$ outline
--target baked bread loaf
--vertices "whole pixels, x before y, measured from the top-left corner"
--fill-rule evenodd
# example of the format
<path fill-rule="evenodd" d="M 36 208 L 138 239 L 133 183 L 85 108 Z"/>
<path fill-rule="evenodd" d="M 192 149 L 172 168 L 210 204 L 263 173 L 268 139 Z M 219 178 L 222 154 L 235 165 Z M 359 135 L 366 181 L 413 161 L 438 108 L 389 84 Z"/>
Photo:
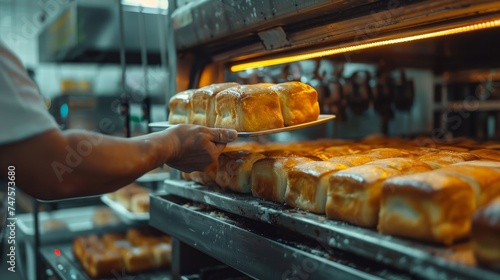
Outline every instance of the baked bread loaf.
<path fill-rule="evenodd" d="M 144 193 L 139 193 L 132 196 L 130 204 L 130 208 L 131 212 L 136 213 L 149 213 L 150 203 L 150 196 L 148 192 L 142 192 Z"/>
<path fill-rule="evenodd" d="M 93 278 L 101 278 L 106 277 L 113 276 L 113 272 L 117 273 L 121 271 L 123 266 L 122 258 L 119 252 L 115 250 L 110 250 L 103 247 L 95 247 L 88 255 L 83 265 L 88 275 Z"/>
<path fill-rule="evenodd" d="M 419 160 L 408 158 L 388 158 L 386 159 L 377 160 L 366 163 L 366 165 L 375 165 L 395 169 L 405 175 L 410 174 L 430 171 L 433 169 L 429 165 Z"/>
<path fill-rule="evenodd" d="M 426 163 L 434 169 L 438 169 L 455 163 L 466 161 L 478 160 L 480 157 L 474 154 L 467 152 L 460 152 L 450 151 L 446 150 L 446 151 L 443 150 L 436 153 L 427 154 L 422 156 L 418 157 L 419 160 Z"/>
<path fill-rule="evenodd" d="M 172 249 L 172 247 L 170 243 L 161 243 L 156 245 L 151 248 L 153 253 L 154 263 L 155 267 L 160 268 L 169 267 L 171 263 Z"/>
<path fill-rule="evenodd" d="M 500 197 L 497 198 L 476 211 L 472 217 L 471 240 L 471 245 L 473 253 L 478 264 L 500 271 Z"/>
<path fill-rule="evenodd" d="M 224 152 L 219 156 L 216 177 L 216 182 L 219 187 L 241 193 L 250 193 L 252 184 L 251 179 L 251 173 L 254 162 L 265 157 L 263 154 L 245 150 L 238 151 Z"/>
<path fill-rule="evenodd" d="M 471 150 L 470 153 L 474 154 L 480 157 L 484 160 L 495 161 L 500 161 L 500 151 L 496 150 L 486 149 L 477 149 L 475 150 Z"/>
<path fill-rule="evenodd" d="M 266 87 L 255 85 L 243 85 L 229 88 L 218 93 L 215 98 L 216 121 L 214 127 L 228 128 L 243 132 L 251 132 L 264 130 L 284 127 L 283 117 L 281 111 L 279 98 L 276 92 Z"/>
<path fill-rule="evenodd" d="M 374 157 L 370 155 L 360 154 L 351 154 L 353 155 L 337 156 L 333 157 L 329 159 L 328 160 L 328 161 L 337 163 L 341 163 L 351 167 L 362 165 L 375 160 L 378 160 L 379 158 Z"/>
<path fill-rule="evenodd" d="M 363 165 L 342 170 L 332 175 L 329 179 L 329 184 L 327 193 L 326 210 L 326 214 L 328 218 L 344 221 L 357 225 L 365 227 L 376 227 L 378 220 L 380 201 L 381 186 L 385 179 L 391 177 L 396 176 L 401 174 L 401 172 L 393 168 L 375 165 Z"/>
<path fill-rule="evenodd" d="M 313 161 L 299 164 L 291 168 L 288 173 L 288 181 L 285 196 L 285 201 L 289 206 L 312 212 L 321 214 L 325 212 L 326 197 L 329 177 L 334 173 L 343 169 L 349 168 L 349 166 L 341 163 L 325 161 Z"/>
<path fill-rule="evenodd" d="M 195 89 L 190 89 L 185 91 L 180 92 L 171 97 L 169 101 L 169 115 L 168 120 L 170 124 L 185 124 L 189 123 L 189 120 L 191 112 L 191 99 L 192 95 L 195 91 Z"/>
<path fill-rule="evenodd" d="M 128 230 L 127 233 L 106 233 L 100 238 L 96 235 L 83 236 L 75 238 L 73 242 L 73 252 L 75 256 L 90 277 L 95 278 L 109 277 L 116 273 L 123 273 L 124 269 L 127 273 L 135 273 L 157 268 L 162 268 L 170 265 L 171 255 L 171 242 L 170 237 L 152 228 L 148 227 L 146 228 L 133 228 Z"/>
<path fill-rule="evenodd" d="M 116 191 L 116 201 L 122 205 L 128 210 L 130 211 L 131 209 L 131 205 L 132 197 L 138 194 L 148 193 L 147 189 L 141 186 L 134 183 L 132 183 Z"/>
<path fill-rule="evenodd" d="M 93 234 L 90 234 L 92 235 L 76 237 L 73 241 L 73 253 L 77 259 L 82 263 L 85 258 L 87 249 L 93 246 L 94 246 L 100 241 L 97 235 Z"/>
<path fill-rule="evenodd" d="M 313 161 L 312 159 L 306 157 L 288 156 L 274 156 L 272 157 L 268 157 L 257 160 L 253 165 L 251 173 L 251 180 L 252 184 L 251 189 L 253 196 L 279 203 L 283 203 L 285 200 L 285 194 L 287 186 L 288 172 L 292 167 L 301 163 Z"/>
<path fill-rule="evenodd" d="M 477 165 L 473 164 L 482 161 L 469 161 L 444 167 L 435 171 L 441 173 L 460 178 L 463 180 L 468 182 L 474 190 L 477 204 L 477 208 L 485 205 L 495 198 L 500 196 L 500 169 L 496 169 L 484 166 Z M 497 164 L 497 168 L 499 163 L 495 162 L 489 162 L 493 164 Z M 487 160 L 482 163 L 486 165 Z"/>
<path fill-rule="evenodd" d="M 470 184 L 459 177 L 434 171 L 395 177 L 387 179 L 382 185 L 381 204 L 378 226 L 378 230 L 382 233 L 441 243 L 448 245 L 469 235 L 470 231 L 470 218 L 476 208 L 476 200 L 474 191 Z"/>
<path fill-rule="evenodd" d="M 286 82 L 271 86 L 270 89 L 278 93 L 280 104 L 280 106 L 285 126 L 290 126 L 318 120 L 319 112 L 320 112 L 318 100 L 318 93 L 314 88 L 306 84 L 299 82 Z"/>
<path fill-rule="evenodd" d="M 227 83 L 219 83 L 206 86 L 198 89 L 193 92 L 191 99 L 191 112 L 188 123 L 202 125 L 210 127 L 214 127 L 216 115 L 215 108 L 215 96 L 221 91 L 225 89 L 239 85 L 238 83 L 231 82 Z"/>
<path fill-rule="evenodd" d="M 100 207 L 96 208 L 92 217 L 93 224 L 96 226 L 105 226 L 115 224 L 119 222 L 120 220 L 116 214 L 108 207 L 104 207 Z"/>
<path fill-rule="evenodd" d="M 156 267 L 155 258 L 154 258 L 152 249 L 146 246 L 141 247 L 133 247 L 122 251 L 121 256 L 122 256 L 124 265 L 127 271 L 131 273 L 135 273 L 150 270 Z"/>

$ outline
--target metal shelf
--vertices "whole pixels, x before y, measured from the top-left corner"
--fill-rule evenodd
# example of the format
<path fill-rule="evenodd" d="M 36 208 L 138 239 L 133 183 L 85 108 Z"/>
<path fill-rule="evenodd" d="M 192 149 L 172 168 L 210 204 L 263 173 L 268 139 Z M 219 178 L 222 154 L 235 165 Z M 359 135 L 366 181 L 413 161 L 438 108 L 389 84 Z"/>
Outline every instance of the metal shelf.
<path fill-rule="evenodd" d="M 379 263 L 338 250 L 333 250 L 315 241 L 265 223 L 255 221 L 192 202 L 174 195 L 151 196 L 151 215 L 150 224 L 198 250 L 256 279 L 284 279 L 307 276 L 307 279 L 331 279 L 333 274 L 339 279 L 412 279 L 408 275 Z M 175 278 L 175 268 L 173 274 Z"/>
<path fill-rule="evenodd" d="M 379 234 L 375 230 L 358 227 L 345 223 L 328 219 L 324 216 L 294 209 L 268 201 L 255 198 L 250 195 L 218 192 L 207 187 L 183 180 L 165 180 L 169 194 L 210 205 L 227 212 L 243 217 L 258 221 L 267 226 L 287 230 L 316 241 L 324 248 L 346 251 L 389 266 L 400 269 L 411 275 L 430 279 L 434 279 L 438 276 L 446 279 L 499 279 L 500 274 L 476 266 L 469 243 L 463 242 L 450 247 L 447 247 Z M 167 203 L 159 197 L 152 197 L 152 215 L 150 223 L 162 229 L 161 223 L 164 223 L 163 228 L 167 230 L 178 222 L 186 224 L 186 228 L 190 228 L 192 213 L 181 207 L 176 207 L 179 213 L 172 210 L 172 203 Z M 202 242 L 205 237 L 194 232 L 190 234 L 192 243 Z M 204 223 L 199 225 L 201 230 L 214 225 L 214 221 L 207 218 Z M 165 219 L 169 219 L 169 215 L 179 216 L 180 222 L 175 219 L 165 224 Z M 184 230 L 180 230 L 174 234 L 184 234 Z M 256 243 L 251 246 L 265 247 Z M 206 244 L 208 249 L 216 247 Z M 223 243 L 218 246 L 228 246 Z"/>

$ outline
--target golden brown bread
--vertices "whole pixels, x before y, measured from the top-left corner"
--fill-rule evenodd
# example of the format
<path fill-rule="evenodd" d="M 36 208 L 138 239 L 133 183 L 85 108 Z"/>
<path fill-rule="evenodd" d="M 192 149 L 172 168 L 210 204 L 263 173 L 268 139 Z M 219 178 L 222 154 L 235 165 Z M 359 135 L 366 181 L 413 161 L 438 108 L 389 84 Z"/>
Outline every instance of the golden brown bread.
<path fill-rule="evenodd" d="M 379 216 L 378 230 L 382 233 L 441 243 L 448 245 L 469 235 L 470 231 L 470 218 L 476 207 L 476 200 L 474 191 L 470 184 L 459 177 L 433 171 L 390 178 L 385 181 L 382 186 L 380 215 Z"/>
<path fill-rule="evenodd" d="M 287 187 L 285 195 L 285 201 L 289 206 L 316 213 L 325 213 L 326 195 L 328 186 L 328 182 L 330 175 L 340 170 L 350 167 L 342 163 L 326 161 L 313 161 L 311 162 L 307 162 L 296 165 L 289 170 Z"/>
<path fill-rule="evenodd" d="M 150 197 L 149 193 L 145 192 L 141 193 L 139 193 L 132 196 L 130 204 L 130 208 L 131 212 L 136 213 L 149 213 L 150 203 Z"/>
<path fill-rule="evenodd" d="M 480 157 L 481 157 L 481 159 L 493 161 L 500 161 L 500 151 L 496 150 L 486 149 L 478 149 L 474 150 L 471 150 L 470 153 L 474 154 Z"/>
<path fill-rule="evenodd" d="M 113 276 L 113 273 L 118 273 L 122 270 L 123 262 L 121 256 L 119 252 L 115 250 L 103 249 L 96 249 L 95 251 L 89 252 L 83 266 L 90 277 L 95 278 L 101 278 L 106 277 Z"/>
<path fill-rule="evenodd" d="M 198 89 L 193 92 L 191 99 L 191 112 L 189 120 L 189 123 L 193 124 L 204 125 L 210 127 L 214 127 L 216 117 L 215 106 L 215 96 L 221 91 L 225 89 L 240 85 L 237 83 L 230 82 L 226 83 L 218 83 L 209 85 Z"/>
<path fill-rule="evenodd" d="M 272 90 L 268 88 L 256 85 L 246 85 L 229 88 L 218 93 L 215 98 L 216 119 L 214 127 L 229 128 L 244 132 L 251 132 L 264 130 L 284 127 L 283 115 L 282 117 L 278 94 Z"/>
<path fill-rule="evenodd" d="M 244 150 L 239 151 L 223 152 L 218 159 L 216 179 L 217 185 L 223 188 L 242 193 L 250 193 L 252 184 L 251 179 L 251 173 L 254 162 L 265 157 L 263 154 Z"/>
<path fill-rule="evenodd" d="M 319 111 L 318 95 L 317 91 L 312 87 L 306 84 L 299 82 L 287 82 L 283 83 L 279 83 L 269 88 L 278 93 L 280 104 L 280 106 L 285 126 L 290 126 L 314 121 L 318 119 L 320 110 Z"/>
<path fill-rule="evenodd" d="M 401 172 L 393 168 L 375 165 L 362 165 L 342 170 L 332 175 L 329 179 L 329 184 L 327 193 L 326 210 L 326 214 L 328 218 L 344 221 L 364 227 L 376 227 L 378 220 L 380 201 L 381 186 L 385 179 L 391 177 L 396 176 L 401 174 Z"/>
<path fill-rule="evenodd" d="M 480 207 L 488 203 L 496 197 L 500 196 L 500 169 L 496 169 L 484 166 L 476 165 L 474 160 L 467 162 L 463 162 L 438 169 L 436 172 L 447 174 L 460 178 L 465 181 L 467 181 L 474 190 L 477 201 L 477 206 Z M 483 164 L 487 164 L 484 160 Z M 493 164 L 497 162 L 489 162 Z M 497 167 L 500 167 L 498 164 Z"/>
<path fill-rule="evenodd" d="M 480 265 L 495 269 L 500 271 L 500 197 L 498 197 L 475 212 L 472 218 L 471 239 L 471 244 L 472 250 L 477 261 Z"/>
<path fill-rule="evenodd" d="M 195 91 L 195 89 L 190 89 L 185 91 L 180 92 L 171 97 L 169 101 L 169 115 L 168 120 L 170 124 L 185 124 L 189 123 L 189 120 L 191 112 L 191 99 L 192 95 Z"/>
<path fill-rule="evenodd" d="M 166 267 L 170 265 L 171 255 L 171 238 L 152 228 L 148 227 L 139 229 L 135 228 L 130 229 L 125 233 L 106 233 L 100 238 L 96 235 L 83 236 L 75 238 L 73 242 L 73 253 L 84 269 L 91 278 L 99 278 L 112 276 L 118 273 L 123 273 L 124 269 L 127 273 L 135 273 L 161 267 Z M 134 241 L 134 246 L 129 239 Z"/>
<path fill-rule="evenodd" d="M 337 156 L 333 157 L 327 160 L 331 162 L 341 163 L 346 165 L 350 167 L 357 166 L 379 159 L 370 155 L 360 154 L 351 154 L 353 155 Z"/>
<path fill-rule="evenodd" d="M 161 238 L 161 233 L 156 230 L 152 228 L 148 227 L 146 228 L 131 228 L 127 230 L 126 235 L 127 240 L 131 242 L 133 246 L 139 247 L 148 246 L 153 246 L 163 242 Z"/>
<path fill-rule="evenodd" d="M 159 268 L 169 267 L 171 263 L 172 249 L 172 247 L 170 243 L 161 243 L 157 245 L 152 247 L 153 254 L 155 266 Z"/>
<path fill-rule="evenodd" d="M 156 267 L 155 259 L 152 248 L 146 246 L 141 247 L 133 247 L 122 251 L 121 256 L 123 259 L 123 263 L 127 271 L 131 273 L 135 273 L 150 270 Z"/>
<path fill-rule="evenodd" d="M 466 152 L 459 152 L 444 150 L 434 153 L 419 156 L 418 159 L 426 163 L 434 169 L 438 169 L 455 163 L 466 161 L 478 160 L 480 157 L 474 154 Z"/>
<path fill-rule="evenodd" d="M 73 241 L 73 252 L 76 258 L 82 263 L 85 258 L 85 253 L 87 250 L 89 248 L 96 245 L 99 241 L 98 235 L 92 234 L 91 235 L 85 236 L 76 237 Z"/>
<path fill-rule="evenodd" d="M 388 158 L 386 159 L 377 160 L 366 163 L 366 165 L 376 165 L 395 169 L 401 172 L 401 174 L 410 174 L 430 171 L 433 169 L 429 165 L 421 161 L 409 158 Z"/>
<path fill-rule="evenodd" d="M 125 207 L 126 209 L 131 210 L 131 201 L 133 196 L 137 194 L 146 193 L 148 192 L 146 188 L 141 186 L 134 183 L 132 183 L 116 191 L 116 201 Z"/>
<path fill-rule="evenodd" d="M 253 165 L 251 173 L 251 180 L 252 184 L 251 189 L 253 196 L 280 203 L 284 203 L 287 185 L 288 171 L 294 166 L 301 163 L 313 161 L 311 159 L 306 157 L 288 156 L 271 156 L 273 157 L 268 157 L 257 160 Z"/>

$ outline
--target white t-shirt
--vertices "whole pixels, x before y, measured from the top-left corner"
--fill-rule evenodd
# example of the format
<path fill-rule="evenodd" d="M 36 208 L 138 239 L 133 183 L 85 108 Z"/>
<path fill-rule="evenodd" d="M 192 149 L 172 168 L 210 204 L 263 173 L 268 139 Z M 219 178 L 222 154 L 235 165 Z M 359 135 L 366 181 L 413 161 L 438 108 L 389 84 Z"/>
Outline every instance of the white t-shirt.
<path fill-rule="evenodd" d="M 58 126 L 54 119 L 49 113 L 39 92 L 37 87 L 28 75 L 20 60 L 10 51 L 0 39 L 0 145 L 25 139 L 36 135 L 51 129 L 58 128 Z"/>

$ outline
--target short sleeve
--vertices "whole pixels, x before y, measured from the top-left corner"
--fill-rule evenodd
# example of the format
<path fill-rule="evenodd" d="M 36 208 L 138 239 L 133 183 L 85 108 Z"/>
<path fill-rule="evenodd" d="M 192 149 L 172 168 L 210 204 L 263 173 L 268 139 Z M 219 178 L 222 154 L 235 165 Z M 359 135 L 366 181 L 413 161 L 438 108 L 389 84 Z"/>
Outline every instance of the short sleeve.
<path fill-rule="evenodd" d="M 46 108 L 43 100 L 39 92 L 37 87 L 27 74 L 25 69 L 20 61 L 0 40 L 0 145 L 25 139 L 36 135 L 51 129 L 58 128 L 57 124 Z"/>

